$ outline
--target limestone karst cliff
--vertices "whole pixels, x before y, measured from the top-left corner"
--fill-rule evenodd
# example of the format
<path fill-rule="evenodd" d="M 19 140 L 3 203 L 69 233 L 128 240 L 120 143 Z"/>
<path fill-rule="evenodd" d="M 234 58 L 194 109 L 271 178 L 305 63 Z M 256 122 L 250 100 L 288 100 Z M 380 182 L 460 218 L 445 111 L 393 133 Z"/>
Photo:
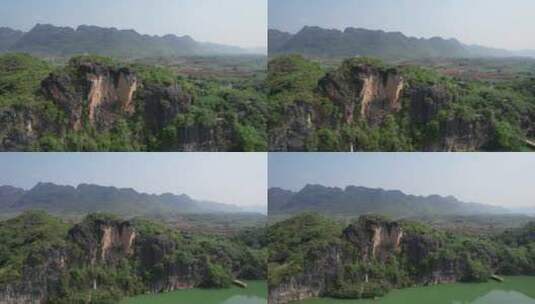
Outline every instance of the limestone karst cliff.
<path fill-rule="evenodd" d="M 261 80 L 221 79 L 204 75 L 200 78 L 191 78 L 180 74 L 171 68 L 139 63 L 121 62 L 110 58 L 94 56 L 80 56 L 71 58 L 64 66 L 56 67 L 45 61 L 23 54 L 0 55 L 0 151 L 214 151 L 251 151 L 266 150 L 266 120 L 265 97 L 261 91 Z"/>
<path fill-rule="evenodd" d="M 0 304 L 15 304 L 73 303 L 78 299 L 91 297 L 91 303 L 118 302 L 122 297 L 146 293 L 157 293 L 195 287 L 218 288 L 229 287 L 233 279 L 264 279 L 266 275 L 264 262 L 261 254 L 246 245 L 239 240 L 228 237 L 199 236 L 178 231 L 163 225 L 140 219 L 125 221 L 111 215 L 97 214 L 88 215 L 82 222 L 71 226 L 41 212 L 33 211 L 0 223 L 0 232 L 11 237 L 0 246 L 1 250 Z M 25 244 L 16 243 L 23 238 Z M 6 229 L 16 229 L 10 233 Z"/>
<path fill-rule="evenodd" d="M 385 116 L 389 114 L 398 112 L 402 109 L 401 98 L 401 93 L 405 86 L 403 78 L 397 70 L 380 70 L 370 65 L 356 65 L 346 61 L 345 66 L 342 66 L 339 71 L 328 73 L 324 78 L 319 81 L 319 91 L 337 106 L 343 109 L 343 122 L 349 125 L 358 119 L 366 121 L 371 125 L 377 125 L 384 122 Z"/>
<path fill-rule="evenodd" d="M 428 285 L 463 281 L 470 282 L 487 281 L 493 273 L 506 274 L 531 274 L 535 268 L 522 263 L 518 264 L 510 259 L 510 248 L 524 248 L 528 242 L 519 243 L 509 242 L 511 233 L 487 238 L 469 237 L 431 228 L 427 225 L 411 221 L 393 221 L 380 216 L 363 216 L 347 225 L 308 212 L 277 223 L 270 227 L 268 233 L 270 240 L 269 273 L 269 303 L 282 304 L 314 297 L 357 298 L 373 298 L 384 295 L 391 289 L 422 285 Z M 512 233 L 522 239 L 533 232 L 533 226 L 528 226 Z M 532 260 L 528 265 L 535 265 Z"/>
<path fill-rule="evenodd" d="M 69 127 L 77 132 L 87 125 L 99 131 L 110 130 L 119 118 L 131 116 L 135 111 L 134 94 L 138 88 L 138 79 L 135 73 L 127 68 L 111 68 L 101 63 L 82 60 L 71 63 L 72 73 L 66 73 L 52 74 L 42 82 L 42 90 L 44 95 L 55 103 L 68 114 Z"/>
<path fill-rule="evenodd" d="M 467 82 L 448 77 L 428 69 L 409 65 L 387 65 L 378 60 L 362 57 L 347 59 L 335 68 L 321 66 L 318 62 L 296 55 L 274 57 L 270 62 L 267 83 L 271 90 L 268 96 L 272 114 L 269 128 L 269 150 L 274 151 L 514 151 L 529 148 L 525 140 L 533 137 L 532 127 L 535 110 L 535 95 L 519 88 L 532 87 L 532 80 L 520 80 L 497 87 L 490 83 Z"/>

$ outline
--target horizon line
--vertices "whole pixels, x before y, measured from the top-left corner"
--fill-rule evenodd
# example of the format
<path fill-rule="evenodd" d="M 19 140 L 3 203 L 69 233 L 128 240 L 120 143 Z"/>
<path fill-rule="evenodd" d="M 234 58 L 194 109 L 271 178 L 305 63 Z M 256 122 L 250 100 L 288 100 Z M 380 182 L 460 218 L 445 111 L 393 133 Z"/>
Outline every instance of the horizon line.
<path fill-rule="evenodd" d="M 513 52 L 531 51 L 535 51 L 535 49 L 528 48 L 516 49 L 503 48 L 494 46 L 490 46 L 482 44 L 476 43 L 466 43 L 455 37 L 446 38 L 440 35 L 436 35 L 429 37 L 419 36 L 407 34 L 404 31 L 394 30 L 377 29 L 355 26 L 347 26 L 343 28 L 337 27 L 325 27 L 317 25 L 303 25 L 300 29 L 296 31 L 292 31 L 286 30 L 280 28 L 268 26 L 268 30 L 275 30 L 293 35 L 297 34 L 307 27 L 318 28 L 325 30 L 333 30 L 338 31 L 343 33 L 349 29 L 360 29 L 370 31 L 387 33 L 388 34 L 401 34 L 407 38 L 411 39 L 424 40 L 430 40 L 434 38 L 439 38 L 448 41 L 456 41 L 466 46 L 483 47 L 498 50 L 503 50 Z M 269 42 L 268 45 L 269 48 Z"/>
<path fill-rule="evenodd" d="M 190 38 L 199 43 L 210 44 L 214 44 L 222 46 L 233 47 L 239 48 L 243 50 L 251 51 L 256 49 L 265 48 L 267 49 L 268 45 L 245 46 L 241 46 L 236 44 L 228 44 L 217 42 L 201 40 L 197 40 L 196 38 L 189 34 L 185 34 L 181 35 L 176 33 L 152 34 L 144 33 L 134 28 L 120 28 L 113 26 L 104 26 L 93 24 L 80 24 L 76 26 L 53 24 L 55 23 L 46 23 L 36 22 L 32 27 L 27 30 L 22 29 L 4 25 L 0 26 L 0 28 L 5 28 L 21 32 L 24 34 L 26 34 L 30 32 L 38 26 L 50 26 L 58 28 L 68 28 L 77 31 L 79 28 L 84 26 L 89 27 L 95 27 L 103 29 L 111 29 L 116 30 L 120 32 L 133 31 L 138 34 L 142 36 L 146 36 L 154 38 L 162 38 L 166 36 L 174 36 L 180 38 Z"/>

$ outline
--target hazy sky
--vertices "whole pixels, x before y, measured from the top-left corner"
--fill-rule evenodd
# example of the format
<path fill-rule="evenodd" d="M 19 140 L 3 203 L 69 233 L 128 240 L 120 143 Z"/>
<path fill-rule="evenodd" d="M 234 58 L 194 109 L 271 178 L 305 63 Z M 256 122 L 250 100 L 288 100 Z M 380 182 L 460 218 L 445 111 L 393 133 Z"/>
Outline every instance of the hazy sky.
<path fill-rule="evenodd" d="M 464 201 L 475 202 L 512 207 L 535 207 L 535 153 L 417 153 L 379 153 L 339 154 L 296 153 L 294 154 L 269 154 L 269 186 L 293 190 L 299 190 L 307 184 L 318 184 L 342 187 L 353 185 L 402 191 L 409 194 L 422 195 L 438 194 L 443 196 L 453 195 Z"/>
<path fill-rule="evenodd" d="M 185 193 L 195 198 L 245 206 L 267 206 L 266 188 L 267 184 L 267 155 L 263 153 L 0 153 L 0 185 L 11 185 L 29 189 L 39 182 L 51 182 L 64 185 L 77 185 L 81 183 L 88 183 L 125 188 L 133 188 L 141 192 L 158 194 L 168 192 L 178 194 Z"/>
<path fill-rule="evenodd" d="M 426 37 L 440 36 L 444 38 L 456 38 L 465 43 L 510 49 L 535 49 L 535 37 L 533 33 L 535 28 L 535 1 L 531 0 L 377 0 L 269 0 L 269 27 L 292 32 L 296 32 L 305 25 L 315 25 L 323 27 L 343 29 L 349 26 L 392 31 L 400 31 L 409 36 Z"/>
<path fill-rule="evenodd" d="M 245 47 L 262 47 L 267 45 L 267 0 L 90 0 L 1 0 L 0 19 L 0 26 L 6 26 L 27 31 L 37 23 L 50 23 L 55 25 L 76 27 L 82 24 L 95 25 L 103 27 L 115 27 L 121 29 L 134 29 L 142 34 L 161 35 L 168 34 L 189 35 L 197 40 L 234 45 Z"/>

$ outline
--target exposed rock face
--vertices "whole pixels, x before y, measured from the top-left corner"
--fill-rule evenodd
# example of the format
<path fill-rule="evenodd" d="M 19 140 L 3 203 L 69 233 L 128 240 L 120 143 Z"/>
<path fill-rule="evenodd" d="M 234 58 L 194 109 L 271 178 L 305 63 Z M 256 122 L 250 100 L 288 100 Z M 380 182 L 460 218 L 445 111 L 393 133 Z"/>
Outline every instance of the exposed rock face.
<path fill-rule="evenodd" d="M 347 124 L 351 124 L 357 119 L 362 119 L 366 121 L 371 125 L 377 125 L 383 122 L 386 115 L 400 111 L 402 106 L 400 99 L 402 91 L 404 88 L 404 81 L 400 74 L 394 69 L 383 71 L 369 65 L 362 64 L 356 65 L 349 63 L 345 63 L 341 69 L 335 72 L 327 74 L 319 83 L 319 88 L 330 100 L 343 109 L 343 121 Z"/>
<path fill-rule="evenodd" d="M 353 224 L 344 230 L 344 237 L 352 244 L 360 249 L 360 256 L 363 261 L 374 259 L 384 262 L 390 255 L 399 253 L 401 248 L 400 246 L 401 240 L 404 235 L 403 231 L 397 222 L 387 222 L 365 217 L 367 218 L 362 218 L 358 224 Z"/>
<path fill-rule="evenodd" d="M 322 248 L 305 262 L 303 271 L 284 280 L 279 285 L 269 287 L 269 303 L 282 304 L 314 297 L 328 296 L 339 283 L 339 278 L 344 278 L 347 267 L 355 264 L 360 265 L 387 264 L 393 259 L 399 261 L 403 260 L 416 269 L 422 269 L 422 271 L 412 275 L 410 279 L 415 284 L 425 284 L 452 283 L 462 280 L 467 268 L 466 261 L 462 259 L 450 259 L 446 257 L 441 257 L 430 270 L 427 262 L 431 257 L 435 258 L 437 253 L 443 245 L 437 240 L 424 234 L 412 232 L 405 232 L 400 223 L 373 216 L 360 217 L 358 222 L 350 225 L 343 231 L 342 238 L 343 244 L 334 243 L 326 248 Z M 369 273 L 353 273 L 352 277 L 355 281 L 348 283 L 363 289 L 368 282 Z M 382 276 L 379 281 L 392 287 L 400 287 L 398 282 L 389 282 Z M 378 280 L 370 275 L 370 282 Z"/>
<path fill-rule="evenodd" d="M 126 68 L 115 69 L 99 63 L 91 62 L 83 62 L 79 63 L 70 63 L 75 73 L 67 74 L 52 74 L 42 82 L 42 90 L 44 95 L 53 101 L 69 115 L 69 126 L 75 130 L 80 130 L 86 123 L 98 130 L 109 130 L 118 118 L 129 116 L 135 112 L 134 95 L 139 85 L 137 77 L 130 69 Z"/>
<path fill-rule="evenodd" d="M 454 89 L 445 82 L 422 82 L 402 68 L 387 68 L 378 63 L 360 59 L 347 59 L 338 69 L 328 73 L 302 95 L 296 94 L 287 97 L 278 92 L 274 93 L 274 102 L 278 105 L 280 98 L 289 98 L 291 102 L 276 111 L 284 113 L 284 117 L 274 122 L 270 129 L 269 142 L 271 151 L 307 151 L 319 149 L 340 151 L 369 150 L 379 149 L 396 150 L 402 149 L 428 151 L 476 151 L 490 149 L 496 136 L 496 126 L 487 112 L 476 110 L 468 113 L 462 110 L 464 106 L 462 82 Z M 535 137 L 535 129 L 530 122 L 533 118 L 532 112 L 526 111 L 518 118 L 528 137 Z M 387 133 L 385 142 L 377 139 L 377 135 L 383 130 Z M 392 140 L 396 136 L 387 136 L 399 132 L 399 142 Z M 282 59 L 279 63 L 283 69 L 284 64 Z"/>
<path fill-rule="evenodd" d="M 71 68 L 76 72 L 69 74 L 53 74 L 43 81 L 42 86 L 43 94 L 49 99 L 53 100 L 67 115 L 69 119 L 69 129 L 80 130 L 85 126 L 93 127 L 98 131 L 108 131 L 114 127 L 119 119 L 128 119 L 133 117 L 138 111 L 143 113 L 143 120 L 148 134 L 158 135 L 167 127 L 174 123 L 178 115 L 182 113 L 187 113 L 193 103 L 193 96 L 187 92 L 178 84 L 167 86 L 143 83 L 134 72 L 127 68 L 121 68 L 117 69 L 100 63 L 82 61 L 70 63 Z M 195 124 L 186 126 L 179 130 L 173 139 L 168 139 L 171 143 L 166 149 L 172 151 L 209 151 L 230 150 L 231 142 L 233 138 L 232 129 L 224 124 L 224 121 L 219 120 L 210 126 Z"/>
<path fill-rule="evenodd" d="M 75 245 L 61 248 L 50 248 L 43 251 L 30 254 L 24 264 L 25 266 L 19 283 L 0 286 L 0 304 L 41 304 L 48 303 L 49 299 L 58 295 L 60 291 L 57 287 L 61 285 L 59 282 L 68 270 L 74 266 L 87 267 L 95 265 L 105 265 L 109 267 L 114 267 L 127 257 L 137 260 L 141 267 L 149 268 L 158 264 L 164 265 L 164 273 L 156 277 L 151 284 L 151 292 L 161 292 L 194 287 L 199 283 L 205 272 L 202 267 L 202 263 L 188 266 L 164 260 L 165 253 L 176 250 L 176 243 L 166 237 L 147 237 L 141 238 L 129 222 L 124 222 L 113 220 L 91 220 L 77 225 L 69 231 L 68 236 L 70 243 Z"/>
<path fill-rule="evenodd" d="M 75 226 L 69 233 L 69 238 L 75 243 L 82 248 L 84 254 L 83 261 L 92 265 L 98 263 L 108 263 L 113 264 L 125 257 L 131 256 L 134 252 L 133 245 L 136 238 L 136 232 L 131 226 L 129 222 L 99 221 L 93 221 L 90 226 L 84 223 Z"/>
<path fill-rule="evenodd" d="M 109 226 L 103 227 L 103 233 L 101 241 L 101 253 L 100 257 L 102 261 L 106 261 L 111 259 L 113 253 L 118 252 L 124 256 L 130 256 L 133 252 L 132 245 L 136 237 L 135 231 L 127 224 L 123 224 L 118 227 L 113 227 Z"/>

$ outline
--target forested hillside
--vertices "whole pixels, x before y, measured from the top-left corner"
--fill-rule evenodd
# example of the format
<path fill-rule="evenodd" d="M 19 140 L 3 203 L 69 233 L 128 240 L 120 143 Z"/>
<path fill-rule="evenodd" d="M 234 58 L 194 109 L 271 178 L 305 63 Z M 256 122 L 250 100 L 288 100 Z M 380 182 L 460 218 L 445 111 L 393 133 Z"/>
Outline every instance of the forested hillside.
<path fill-rule="evenodd" d="M 438 230 L 417 222 L 405 221 L 393 221 L 386 218 L 375 216 L 361 217 L 349 225 L 342 225 L 330 219 L 314 214 L 303 214 L 270 226 L 268 233 L 269 249 L 269 303 L 284 303 L 313 297 L 356 298 L 374 298 L 385 294 L 395 288 L 402 288 L 419 285 L 459 282 L 483 282 L 489 280 L 493 274 L 508 275 L 535 275 L 535 226 L 531 223 L 522 228 L 491 236 L 477 236 L 471 237 Z"/>
<path fill-rule="evenodd" d="M 267 83 L 270 114 L 268 127 L 269 133 L 269 147 L 271 151 L 521 151 L 532 151 L 535 147 L 535 70 L 512 76 L 499 81 L 487 80 L 468 80 L 446 75 L 429 68 L 413 65 L 390 65 L 375 59 L 363 57 L 348 59 L 333 69 L 327 69 L 317 62 L 297 55 L 275 57 L 269 63 Z"/>
<path fill-rule="evenodd" d="M 242 79 L 196 78 L 187 77 L 169 68 L 158 65 L 120 62 L 107 57 L 89 56 L 74 57 L 64 66 L 56 66 L 40 59 L 23 54 L 8 54 L 0 56 L 0 151 L 248 151 L 267 150 L 266 123 L 267 108 L 261 79 L 253 78 Z"/>
<path fill-rule="evenodd" d="M 225 288 L 230 286 L 235 279 L 265 279 L 267 274 L 266 263 L 267 255 L 264 229 L 247 230 L 230 237 L 189 234 L 152 222 L 140 219 L 125 221 L 112 215 L 98 214 L 89 215 L 79 224 L 69 224 L 41 212 L 28 212 L 16 218 L 0 222 L 0 299 L 9 303 L 19 303 L 27 301 L 45 303 L 117 303 L 122 297 L 147 293 L 156 293 L 188 288 Z"/>

